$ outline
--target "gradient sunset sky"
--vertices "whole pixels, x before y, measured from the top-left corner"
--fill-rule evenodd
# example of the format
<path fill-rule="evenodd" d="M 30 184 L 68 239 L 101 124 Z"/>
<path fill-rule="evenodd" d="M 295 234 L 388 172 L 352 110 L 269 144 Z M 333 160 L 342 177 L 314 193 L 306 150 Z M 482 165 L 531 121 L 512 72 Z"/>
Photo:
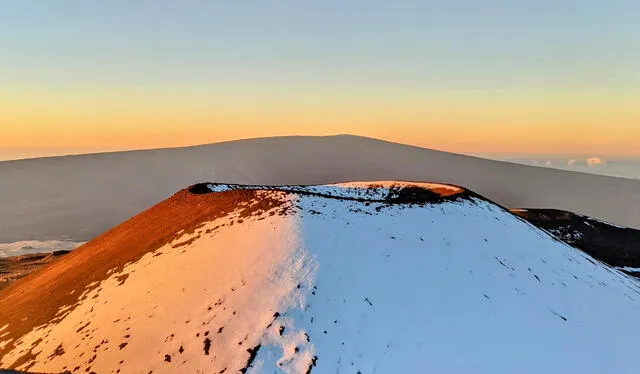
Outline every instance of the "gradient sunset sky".
<path fill-rule="evenodd" d="M 640 2 L 583 0 L 491 1 L 285 1 L 31 1 L 0 1 L 0 151 L 13 149 L 89 151 L 179 146 L 250 137 L 298 134 L 317 135 L 351 133 L 457 152 L 571 153 L 640 155 Z"/>

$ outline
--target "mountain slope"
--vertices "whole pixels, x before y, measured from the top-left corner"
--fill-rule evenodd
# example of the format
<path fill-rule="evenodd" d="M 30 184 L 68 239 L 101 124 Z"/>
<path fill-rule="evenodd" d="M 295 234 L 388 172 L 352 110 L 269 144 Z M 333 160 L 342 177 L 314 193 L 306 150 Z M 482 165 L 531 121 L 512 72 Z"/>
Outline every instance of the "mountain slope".
<path fill-rule="evenodd" d="M 231 183 L 271 185 L 322 184 L 354 180 L 428 180 L 464 186 L 506 206 L 563 209 L 602 219 L 616 224 L 640 229 L 640 210 L 628 208 L 640 205 L 640 181 L 584 174 L 498 162 L 353 136 L 330 137 L 289 137 L 241 140 L 196 147 L 75 156 L 4 162 L 0 163 L 0 243 L 27 240 L 73 239 L 77 241 L 89 240 L 113 226 L 168 197 L 186 184 L 210 180 Z"/>
<path fill-rule="evenodd" d="M 634 276 L 640 276 L 640 230 L 636 230 L 617 226 L 599 220 L 565 211 L 550 209 L 513 209 L 512 212 L 522 217 L 536 226 L 548 231 L 565 242 L 612 266 L 617 267 Z"/>
<path fill-rule="evenodd" d="M 0 314 L 0 366 L 41 371 L 149 373 L 198 372 L 214 373 L 259 372 L 312 373 L 359 372 L 472 372 L 476 373 L 603 372 L 633 373 L 640 363 L 634 343 L 640 332 L 640 293 L 638 283 L 627 276 L 562 243 L 474 193 L 447 185 L 384 182 L 326 186 L 265 188 L 222 185 L 197 185 L 178 194 L 106 233 L 40 271 L 0 291 Z"/>

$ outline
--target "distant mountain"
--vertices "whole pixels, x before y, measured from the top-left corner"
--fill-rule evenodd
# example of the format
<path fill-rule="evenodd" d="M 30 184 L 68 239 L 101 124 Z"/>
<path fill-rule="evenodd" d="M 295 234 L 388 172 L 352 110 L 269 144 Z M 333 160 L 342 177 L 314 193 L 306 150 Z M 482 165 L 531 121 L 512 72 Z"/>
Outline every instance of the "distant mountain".
<path fill-rule="evenodd" d="M 124 220 L 165 199 L 185 185 L 205 181 L 247 184 L 272 185 L 324 184 L 355 180 L 394 180 L 433 181 L 465 186 L 507 207 L 532 207 L 562 209 L 594 217 L 624 226 L 640 229 L 640 210 L 631 208 L 640 206 L 640 181 L 526 166 L 465 156 L 354 136 L 290 137 L 251 139 L 193 147 L 48 158 L 0 162 L 0 243 L 34 240 L 66 239 L 80 242 L 89 240 Z"/>
<path fill-rule="evenodd" d="M 267 187 L 212 184 L 194 185 L 112 229 L 50 265 L 0 291 L 0 366 L 23 370 L 53 372 L 188 373 L 333 373 L 337 372 L 372 373 L 472 372 L 477 373 L 635 373 L 640 364 L 634 343 L 640 335 L 640 284 L 634 279 L 557 240 L 499 206 L 470 191 L 449 185 L 387 182 L 300 187 L 294 186 Z"/>

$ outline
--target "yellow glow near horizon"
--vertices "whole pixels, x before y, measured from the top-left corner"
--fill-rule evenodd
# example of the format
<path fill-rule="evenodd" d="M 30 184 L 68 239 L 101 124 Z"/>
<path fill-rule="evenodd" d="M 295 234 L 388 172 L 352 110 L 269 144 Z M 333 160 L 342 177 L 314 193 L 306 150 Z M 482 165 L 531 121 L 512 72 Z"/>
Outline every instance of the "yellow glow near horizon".
<path fill-rule="evenodd" d="M 71 1 L 49 6 L 28 2 L 15 2 L 0 13 L 0 41 L 4 41 L 0 69 L 0 152 L 8 148 L 106 150 L 182 146 L 243 138 L 297 134 L 316 135 L 350 133 L 461 153 L 542 153 L 640 155 L 640 75 L 639 2 L 623 2 L 613 5 L 599 1 L 547 2 L 506 2 L 489 6 L 482 2 L 414 2 L 403 4 L 343 2 L 339 1 L 270 3 L 254 2 L 249 10 L 240 2 L 201 2 L 182 7 L 170 2 L 94 2 L 80 6 Z"/>
<path fill-rule="evenodd" d="M 346 133 L 368 136 L 454 152 L 549 153 L 615 154 L 640 155 L 640 109 L 635 102 L 638 96 L 635 92 L 529 92 L 525 93 L 472 91 L 423 92 L 392 87 L 330 89 L 326 88 L 293 87 L 271 89 L 258 87 L 222 88 L 163 87 L 159 88 L 116 87 L 101 90 L 86 88 L 46 89 L 35 87 L 2 87 L 0 91 L 0 148 L 122 149 L 155 148 L 199 144 L 243 138 L 284 135 L 324 135 Z"/>

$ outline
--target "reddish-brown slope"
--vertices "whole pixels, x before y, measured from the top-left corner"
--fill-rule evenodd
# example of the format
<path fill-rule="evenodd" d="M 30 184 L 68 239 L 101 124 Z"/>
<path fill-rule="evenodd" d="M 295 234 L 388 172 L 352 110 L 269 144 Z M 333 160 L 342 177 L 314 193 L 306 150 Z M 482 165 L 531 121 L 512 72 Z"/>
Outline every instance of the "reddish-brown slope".
<path fill-rule="evenodd" d="M 35 328 L 54 319 L 61 307 L 75 304 L 84 291 L 107 277 L 108 272 L 116 272 L 129 262 L 134 261 L 165 244 L 177 239 L 183 234 L 194 232 L 200 224 L 225 215 L 237 209 L 241 209 L 244 215 L 277 207 L 283 202 L 273 198 L 254 199 L 257 191 L 247 190 L 240 190 L 208 194 L 193 194 L 187 189 L 180 191 L 170 198 L 99 236 L 58 261 L 12 284 L 0 291 L 0 328 L 9 323 L 9 328 L 4 331 L 2 340 L 16 339 Z M 0 357 L 12 349 L 14 341 L 0 349 Z"/>

